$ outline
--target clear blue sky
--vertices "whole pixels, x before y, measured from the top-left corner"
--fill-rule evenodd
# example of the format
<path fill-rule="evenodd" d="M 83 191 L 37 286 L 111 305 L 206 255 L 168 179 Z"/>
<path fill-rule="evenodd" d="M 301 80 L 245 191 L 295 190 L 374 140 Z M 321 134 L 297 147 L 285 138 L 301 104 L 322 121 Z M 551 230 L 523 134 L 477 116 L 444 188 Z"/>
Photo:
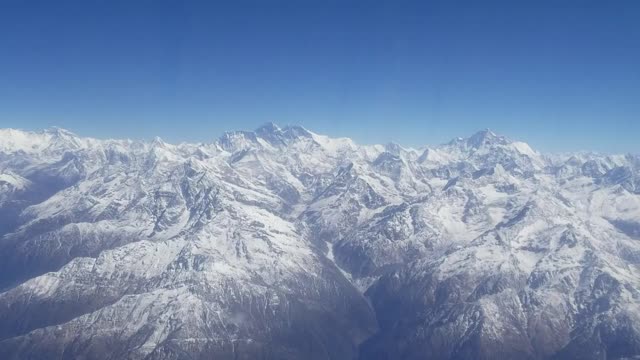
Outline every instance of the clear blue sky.
<path fill-rule="evenodd" d="M 0 0 L 0 126 L 34 129 L 56 125 L 86 136 L 148 138 L 157 135 L 169 141 L 210 141 L 229 129 L 252 129 L 269 120 L 281 124 L 299 124 L 317 132 L 337 136 L 349 136 L 363 143 L 399 142 L 408 145 L 435 144 L 485 128 L 526 141 L 542 151 L 590 150 L 640 153 L 640 1 L 430 1 L 417 2 L 395 1 L 210 1 L 112 0 L 52 1 Z"/>

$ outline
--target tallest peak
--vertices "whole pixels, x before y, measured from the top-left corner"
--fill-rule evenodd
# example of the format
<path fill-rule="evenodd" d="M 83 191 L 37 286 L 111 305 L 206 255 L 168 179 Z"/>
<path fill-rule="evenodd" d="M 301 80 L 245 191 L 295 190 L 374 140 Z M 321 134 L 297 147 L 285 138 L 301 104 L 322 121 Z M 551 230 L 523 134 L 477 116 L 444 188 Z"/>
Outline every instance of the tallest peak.
<path fill-rule="evenodd" d="M 44 133 L 56 136 L 74 136 L 76 135 L 67 130 L 60 127 L 54 126 L 44 129 Z"/>
<path fill-rule="evenodd" d="M 479 131 L 472 136 L 473 137 L 498 137 L 490 128 L 486 128 L 484 129 Z"/>
<path fill-rule="evenodd" d="M 506 138 L 497 135 L 492 131 L 488 128 L 486 128 L 476 133 L 467 139 L 466 138 L 466 142 L 468 146 L 476 148 L 480 147 L 484 145 L 499 144 L 503 144 L 507 142 Z"/>
<path fill-rule="evenodd" d="M 488 128 L 484 128 L 486 129 L 481 130 L 466 138 L 458 138 L 451 141 L 449 145 L 461 146 L 465 148 L 473 148 L 477 149 L 482 147 L 489 146 L 490 147 L 496 145 L 505 145 L 512 142 L 504 136 L 498 135 Z"/>
<path fill-rule="evenodd" d="M 256 129 L 256 132 L 260 133 L 261 132 L 277 132 L 281 130 L 279 126 L 272 122 L 267 122 Z"/>

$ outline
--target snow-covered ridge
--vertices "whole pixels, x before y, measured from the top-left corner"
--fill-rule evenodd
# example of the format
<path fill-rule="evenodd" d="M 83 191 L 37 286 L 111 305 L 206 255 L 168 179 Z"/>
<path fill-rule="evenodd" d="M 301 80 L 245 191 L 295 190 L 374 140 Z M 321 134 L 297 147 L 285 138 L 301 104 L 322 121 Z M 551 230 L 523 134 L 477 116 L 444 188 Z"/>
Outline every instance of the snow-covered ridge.
<path fill-rule="evenodd" d="M 230 131 L 208 144 L 169 144 L 158 138 L 148 141 L 87 139 L 58 128 L 35 132 L 0 128 L 0 358 L 18 359 L 60 355 L 91 358 L 115 358 L 126 352 L 133 359 L 160 359 L 189 357 L 363 359 L 414 357 L 432 353 L 442 358 L 588 358 L 605 353 L 627 358 L 640 354 L 640 156 L 631 155 L 603 155 L 587 153 L 542 155 L 527 145 L 485 130 L 441 145 L 412 149 L 397 144 L 360 145 L 347 138 L 331 138 L 297 126 L 279 126 L 269 123 L 253 131 Z"/>
<path fill-rule="evenodd" d="M 333 153 L 357 148 L 361 151 L 376 154 L 385 151 L 395 154 L 411 154 L 418 157 L 423 156 L 423 161 L 430 156 L 445 155 L 468 155 L 472 153 L 485 152 L 496 148 L 505 147 L 532 158 L 544 156 L 523 142 L 512 140 L 496 134 L 489 129 L 484 129 L 466 138 L 457 138 L 441 145 L 427 145 L 420 148 L 406 148 L 399 144 L 393 143 L 382 145 L 361 145 L 348 138 L 333 138 L 315 133 L 301 126 L 295 125 L 288 125 L 282 128 L 273 123 L 267 123 L 253 131 L 234 131 L 225 133 L 210 143 L 190 143 L 170 144 L 157 137 L 150 141 L 123 139 L 100 139 L 88 137 L 81 137 L 66 129 L 54 127 L 39 131 L 30 131 L 10 128 L 0 129 L 0 151 L 6 153 L 14 153 L 18 152 L 31 153 L 99 147 L 124 147 L 133 150 L 148 150 L 149 148 L 166 146 L 176 149 L 189 149 L 217 147 L 234 151 L 250 148 L 262 148 L 275 149 L 285 147 L 302 139 L 307 139 Z M 543 154 L 547 160 L 556 162 L 579 158 L 584 161 L 596 158 L 604 158 L 611 162 L 621 165 L 629 155 L 617 154 L 612 155 L 582 152 L 571 153 Z M 450 158 L 439 162 L 453 161 Z"/>

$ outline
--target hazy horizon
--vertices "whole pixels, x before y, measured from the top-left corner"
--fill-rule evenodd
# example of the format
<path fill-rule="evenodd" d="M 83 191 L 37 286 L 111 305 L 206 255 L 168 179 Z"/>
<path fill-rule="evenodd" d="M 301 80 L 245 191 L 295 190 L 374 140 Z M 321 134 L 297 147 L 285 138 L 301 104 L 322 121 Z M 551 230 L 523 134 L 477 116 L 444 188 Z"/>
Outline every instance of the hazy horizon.
<path fill-rule="evenodd" d="M 384 142 L 366 142 L 358 141 L 355 137 L 348 134 L 342 135 L 335 135 L 319 132 L 307 127 L 297 124 L 281 124 L 274 122 L 266 122 L 260 124 L 254 128 L 234 129 L 221 132 L 213 135 L 204 140 L 170 139 L 157 135 L 151 135 L 147 137 L 134 137 L 125 135 L 117 137 L 111 136 L 96 136 L 79 133 L 72 129 L 54 125 L 43 128 L 35 128 L 31 129 L 15 127 L 0 128 L 1 129 L 9 129 L 33 132 L 39 132 L 56 129 L 59 129 L 70 132 L 76 136 L 101 140 L 127 140 L 148 142 L 158 138 L 167 143 L 177 145 L 184 143 L 187 144 L 204 144 L 213 143 L 226 133 L 237 131 L 244 131 L 253 132 L 261 127 L 272 123 L 282 129 L 291 126 L 299 126 L 318 135 L 327 136 L 333 138 L 349 138 L 359 145 L 371 146 L 378 145 L 396 144 L 401 146 L 406 149 L 410 149 L 419 150 L 425 148 L 445 145 L 457 139 L 473 137 L 472 136 L 484 131 L 489 131 L 498 136 L 504 137 L 513 141 L 526 143 L 539 153 L 551 155 L 588 153 L 595 153 L 605 155 L 639 155 L 640 152 L 627 151 L 625 152 L 599 151 L 591 149 L 580 149 L 561 151 L 547 151 L 538 147 L 534 144 L 521 137 L 508 135 L 494 130 L 490 128 L 480 128 L 468 133 L 451 137 L 435 143 L 409 144 L 391 140 Z"/>
<path fill-rule="evenodd" d="M 18 1 L 4 3 L 0 12 L 0 45 L 4 50 L 0 60 L 0 126 L 32 129 L 60 126 L 84 136 L 150 138 L 157 135 L 168 141 L 204 141 L 225 131 L 257 128 L 261 123 L 298 124 L 329 136 L 348 136 L 360 143 L 436 144 L 486 128 L 526 142 L 545 152 L 594 151 L 613 153 L 637 152 L 640 105 L 640 4 L 629 1 L 606 3 L 588 1 L 568 4 L 546 1 L 525 5 L 500 0 L 486 3 L 385 2 L 261 3 L 178 2 L 133 3 L 68 1 L 34 6 Z"/>

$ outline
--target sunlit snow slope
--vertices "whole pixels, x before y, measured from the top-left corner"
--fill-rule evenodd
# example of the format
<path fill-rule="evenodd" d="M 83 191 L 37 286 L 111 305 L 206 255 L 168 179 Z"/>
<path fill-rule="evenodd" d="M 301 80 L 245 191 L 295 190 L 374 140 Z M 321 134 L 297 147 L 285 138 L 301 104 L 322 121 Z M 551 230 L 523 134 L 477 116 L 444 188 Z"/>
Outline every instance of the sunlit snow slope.
<path fill-rule="evenodd" d="M 268 124 L 256 130 L 231 132 L 208 144 L 168 144 L 159 139 L 149 142 L 83 138 L 58 128 L 37 132 L 0 129 L 0 359 L 604 359 L 640 357 L 640 156 L 591 154 L 543 155 L 522 143 L 485 131 L 438 146 L 412 150 L 396 144 L 364 146 L 345 138 L 324 137 L 300 127 Z"/>

